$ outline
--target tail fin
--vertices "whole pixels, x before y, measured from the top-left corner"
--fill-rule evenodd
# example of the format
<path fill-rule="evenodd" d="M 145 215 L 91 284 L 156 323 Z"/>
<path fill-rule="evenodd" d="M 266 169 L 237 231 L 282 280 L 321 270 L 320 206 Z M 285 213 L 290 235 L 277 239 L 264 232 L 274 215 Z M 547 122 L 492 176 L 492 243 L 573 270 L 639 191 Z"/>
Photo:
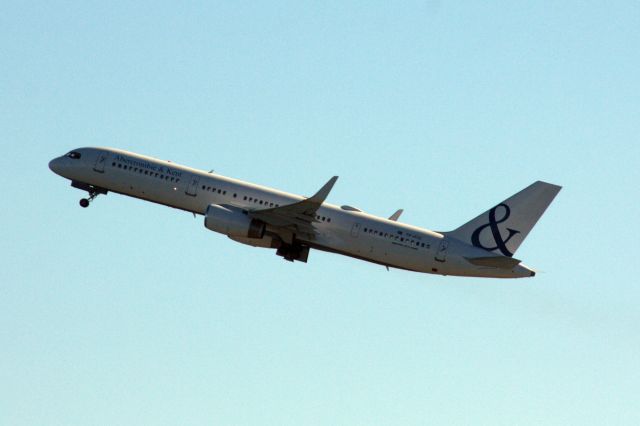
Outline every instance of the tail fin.
<path fill-rule="evenodd" d="M 540 181 L 538 181 L 453 231 L 445 233 L 446 235 L 491 252 L 508 256 L 512 256 L 521 244 L 558 193 L 562 187 Z"/>

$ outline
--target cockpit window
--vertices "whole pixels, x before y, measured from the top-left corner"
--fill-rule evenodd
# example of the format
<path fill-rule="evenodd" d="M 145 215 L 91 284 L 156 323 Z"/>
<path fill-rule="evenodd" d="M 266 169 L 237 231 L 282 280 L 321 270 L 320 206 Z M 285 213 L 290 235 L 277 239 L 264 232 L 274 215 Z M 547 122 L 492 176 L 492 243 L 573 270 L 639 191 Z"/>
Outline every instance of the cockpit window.
<path fill-rule="evenodd" d="M 73 151 L 69 153 L 68 152 L 67 157 L 68 157 L 72 159 L 77 159 L 81 158 L 81 154 L 79 152 Z"/>

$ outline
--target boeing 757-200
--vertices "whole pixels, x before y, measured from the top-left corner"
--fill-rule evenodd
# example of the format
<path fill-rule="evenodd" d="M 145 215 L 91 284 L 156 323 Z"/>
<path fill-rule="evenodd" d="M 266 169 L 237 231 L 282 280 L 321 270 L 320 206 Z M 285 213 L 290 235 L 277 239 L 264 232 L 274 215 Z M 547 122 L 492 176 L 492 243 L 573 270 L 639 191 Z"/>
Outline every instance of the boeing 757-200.
<path fill-rule="evenodd" d="M 89 196 L 80 200 L 81 207 L 87 207 L 96 196 L 113 192 L 180 209 L 204 216 L 204 224 L 207 229 L 226 235 L 235 241 L 252 246 L 274 249 L 278 255 L 289 261 L 307 262 L 310 248 L 336 253 L 394 268 L 444 275 L 504 278 L 532 277 L 536 273 L 512 256 L 560 190 L 560 186 L 538 181 L 451 232 L 438 232 L 398 222 L 402 209 L 387 218 L 377 217 L 347 205 L 338 206 L 324 202 L 338 177 L 333 177 L 314 195 L 308 198 L 162 160 L 112 148 L 79 148 L 51 161 L 48 166 L 55 173 L 70 180 L 73 187 L 87 191 Z"/>

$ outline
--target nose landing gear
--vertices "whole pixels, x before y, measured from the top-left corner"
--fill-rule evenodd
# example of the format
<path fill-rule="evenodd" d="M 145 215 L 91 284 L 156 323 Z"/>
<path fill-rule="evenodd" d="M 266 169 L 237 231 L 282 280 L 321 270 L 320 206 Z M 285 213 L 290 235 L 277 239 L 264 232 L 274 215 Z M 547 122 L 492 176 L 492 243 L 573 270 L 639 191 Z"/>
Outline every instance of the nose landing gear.
<path fill-rule="evenodd" d="M 90 189 L 89 194 L 89 198 L 83 198 L 79 201 L 79 205 L 84 208 L 87 208 L 92 200 L 99 195 L 99 193 L 95 191 L 91 191 Z"/>
<path fill-rule="evenodd" d="M 95 198 L 100 194 L 107 194 L 108 191 L 106 189 L 76 181 L 72 181 L 71 185 L 76 188 L 84 190 L 88 192 L 89 196 L 88 198 L 83 198 L 79 201 L 79 205 L 83 208 L 85 208 L 89 206 L 91 202 Z"/>

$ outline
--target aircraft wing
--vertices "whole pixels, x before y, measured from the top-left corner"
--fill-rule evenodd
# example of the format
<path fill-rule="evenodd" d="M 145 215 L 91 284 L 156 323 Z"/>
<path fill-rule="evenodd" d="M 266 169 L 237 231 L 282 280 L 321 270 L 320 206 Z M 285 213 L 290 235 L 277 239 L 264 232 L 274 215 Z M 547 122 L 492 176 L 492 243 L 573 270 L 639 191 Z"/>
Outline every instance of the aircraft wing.
<path fill-rule="evenodd" d="M 316 213 L 319 208 L 325 200 L 338 178 L 338 176 L 334 176 L 314 195 L 301 201 L 283 206 L 265 209 L 249 211 L 249 215 L 253 217 L 261 220 L 274 227 L 280 228 L 284 231 L 289 232 L 307 234 L 312 240 L 315 235 L 315 229 L 312 223 L 317 222 Z"/>
<path fill-rule="evenodd" d="M 399 209 L 393 214 L 389 217 L 389 220 L 394 221 L 398 221 L 398 220 L 400 216 L 403 212 L 403 209 Z"/>

